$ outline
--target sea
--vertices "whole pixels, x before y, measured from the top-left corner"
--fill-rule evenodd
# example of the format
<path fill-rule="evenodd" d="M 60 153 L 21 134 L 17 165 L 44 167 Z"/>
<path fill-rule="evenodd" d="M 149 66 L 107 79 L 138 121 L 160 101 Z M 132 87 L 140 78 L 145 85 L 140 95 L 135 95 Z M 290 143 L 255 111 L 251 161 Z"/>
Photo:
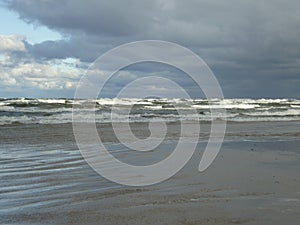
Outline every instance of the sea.
<path fill-rule="evenodd" d="M 72 122 L 72 113 L 76 112 L 76 119 L 80 122 L 91 122 L 87 114 L 93 112 L 95 116 L 95 122 L 99 123 L 131 121 L 132 122 L 165 121 L 170 122 L 184 120 L 190 120 L 209 121 L 218 119 L 235 122 L 278 121 L 296 121 L 300 120 L 300 100 L 296 99 L 155 99 L 124 98 L 120 99 L 113 98 L 91 99 L 50 99 L 28 98 L 2 98 L 0 101 L 0 125 L 19 124 L 63 124 Z M 213 110 L 217 111 L 217 114 L 213 114 Z M 223 109 L 223 111 L 218 111 L 218 109 Z"/>
<path fill-rule="evenodd" d="M 0 103 L 0 224 L 114 224 L 268 224 L 299 224 L 300 194 L 300 150 L 300 100 L 294 99 L 167 99 L 148 98 L 142 99 L 134 98 L 112 99 L 108 98 L 96 99 L 51 99 L 29 98 L 1 98 Z M 152 186 L 128 187 L 108 180 L 95 172 L 83 158 L 75 140 L 72 123 L 74 117 L 77 122 L 95 123 L 100 139 L 110 153 L 119 160 L 136 166 L 149 165 L 159 162 L 174 152 L 181 134 L 180 125 L 185 124 L 194 136 L 193 128 L 196 120 L 201 124 L 199 140 L 193 157 L 176 175 L 165 181 Z M 112 122 L 117 122 L 125 137 L 128 131 L 124 122 L 129 121 L 132 132 L 140 139 L 145 139 L 150 136 L 149 121 L 154 121 L 152 129 L 160 129 L 160 121 L 164 121 L 167 126 L 167 134 L 161 144 L 146 152 L 132 150 L 120 142 L 112 128 Z M 210 134 L 212 120 L 226 120 L 227 124 L 225 137 L 220 152 L 210 167 L 201 173 L 197 170 Z M 98 142 L 88 144 L 91 149 L 98 146 Z M 124 172 L 120 168 L 113 168 L 120 171 L 121 176 Z M 185 141 L 189 141 L 189 137 L 185 137 Z"/>

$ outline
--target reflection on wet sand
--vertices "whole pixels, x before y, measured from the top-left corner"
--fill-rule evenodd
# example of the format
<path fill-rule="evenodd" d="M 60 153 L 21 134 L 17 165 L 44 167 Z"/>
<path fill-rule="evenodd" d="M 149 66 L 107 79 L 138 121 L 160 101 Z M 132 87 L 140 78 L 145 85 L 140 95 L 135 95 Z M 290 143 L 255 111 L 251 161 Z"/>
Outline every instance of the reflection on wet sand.
<path fill-rule="evenodd" d="M 300 221 L 300 177 L 299 173 L 300 159 L 299 145 L 300 146 L 299 132 L 300 122 L 273 122 L 271 123 L 230 123 L 225 141 L 221 151 L 213 165 L 202 174 L 197 171 L 199 161 L 207 140 L 210 128 L 209 124 L 201 124 L 201 135 L 196 152 L 184 169 L 168 180 L 157 185 L 137 188 L 121 186 L 104 179 L 92 170 L 83 159 L 74 140 L 71 124 L 49 125 L 9 125 L 0 127 L 1 144 L 0 149 L 0 224 L 7 224 L 296 224 Z M 131 151 L 118 144 L 116 138 L 112 135 L 110 126 L 103 124 L 98 126 L 99 132 L 106 145 L 117 158 L 126 162 L 142 165 L 155 162 L 171 153 L 179 134 L 178 123 L 170 123 L 166 140 L 157 148 L 152 151 L 145 153 Z M 146 124 L 136 123 L 132 125 L 133 131 L 139 134 L 147 134 Z"/>

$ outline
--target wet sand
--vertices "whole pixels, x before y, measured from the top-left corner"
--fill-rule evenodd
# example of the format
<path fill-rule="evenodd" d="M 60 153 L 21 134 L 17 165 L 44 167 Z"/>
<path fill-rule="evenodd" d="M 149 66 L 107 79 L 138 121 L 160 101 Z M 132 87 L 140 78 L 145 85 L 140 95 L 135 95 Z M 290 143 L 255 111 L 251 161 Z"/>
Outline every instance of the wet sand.
<path fill-rule="evenodd" d="M 86 163 L 78 150 L 73 136 L 71 124 L 51 125 L 14 125 L 0 126 L 0 136 L 1 140 L 0 153 L 0 224 L 209 224 L 299 224 L 300 200 L 300 122 L 257 122 L 253 123 L 229 123 L 227 133 L 221 151 L 212 165 L 203 174 L 197 171 L 199 161 L 205 147 L 210 128 L 209 124 L 201 124 L 201 135 L 196 152 L 184 169 L 168 180 L 159 184 L 140 188 L 122 186 L 106 180 L 93 171 Z M 169 123 L 167 137 L 163 144 L 149 153 L 133 153 L 118 144 L 109 125 L 103 124 L 98 126 L 101 138 L 116 157 L 122 160 L 141 165 L 156 162 L 170 154 L 180 134 L 178 123 Z M 149 135 L 146 124 L 136 123 L 131 127 L 140 139 Z"/>

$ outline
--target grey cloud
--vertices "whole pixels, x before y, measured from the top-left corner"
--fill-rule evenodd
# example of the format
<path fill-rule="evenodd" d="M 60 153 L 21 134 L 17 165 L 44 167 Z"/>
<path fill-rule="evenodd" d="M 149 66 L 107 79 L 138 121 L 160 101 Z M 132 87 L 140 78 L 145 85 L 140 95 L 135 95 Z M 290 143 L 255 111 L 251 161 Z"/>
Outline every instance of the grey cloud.
<path fill-rule="evenodd" d="M 80 58 L 83 62 L 87 61 L 92 62 L 97 56 L 97 49 L 99 49 L 99 46 L 89 45 L 89 43 L 75 40 L 70 41 L 62 40 L 57 41 L 46 41 L 38 44 L 34 44 L 26 43 L 27 50 L 32 56 L 38 59 L 43 59 L 48 60 L 55 59 L 76 58 Z"/>
<path fill-rule="evenodd" d="M 17 11 L 20 15 L 20 17 L 29 23 L 36 23 L 45 25 L 53 29 L 69 31 L 77 31 L 91 34 L 115 36 L 116 35 L 129 35 L 138 30 L 144 30 L 152 19 L 151 10 L 153 7 L 151 1 L 140 1 L 136 0 L 122 1 L 116 1 L 106 0 L 102 1 L 94 0 L 85 1 L 77 0 L 48 1 L 22 0 L 17 0 L 13 1 L 8 1 L 8 7 L 13 10 Z"/>
<path fill-rule="evenodd" d="M 29 23 L 40 24 L 61 32 L 67 39 L 56 41 L 47 41 L 39 44 L 31 45 L 27 43 L 26 47 L 29 53 L 37 59 L 61 59 L 69 57 L 78 58 L 82 61 L 91 62 L 107 50 L 120 44 L 141 39 L 159 39 L 176 42 L 189 48 L 201 56 L 212 68 L 222 85 L 226 95 L 231 97 L 250 96 L 257 97 L 266 95 L 299 97 L 300 91 L 295 84 L 299 84 L 300 78 L 300 19 L 299 12 L 300 2 L 296 0 L 282 1 L 277 0 L 267 1 L 252 1 L 198 0 L 182 1 L 178 0 L 168 1 L 157 0 L 153 1 L 106 1 L 92 0 L 88 1 L 72 0 L 54 1 L 14 0 L 7 0 L 7 7 L 19 13 L 20 17 Z M 142 71 L 147 71 L 147 67 L 137 67 Z M 269 85 L 262 85 L 265 81 Z"/>

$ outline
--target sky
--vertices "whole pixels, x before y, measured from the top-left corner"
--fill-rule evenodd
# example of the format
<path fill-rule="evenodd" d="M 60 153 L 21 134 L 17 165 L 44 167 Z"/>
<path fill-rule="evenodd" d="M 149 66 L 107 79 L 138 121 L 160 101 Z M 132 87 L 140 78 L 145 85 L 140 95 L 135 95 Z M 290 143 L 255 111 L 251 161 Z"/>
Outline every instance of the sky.
<path fill-rule="evenodd" d="M 300 98 L 300 2 L 296 0 L 242 0 L 186 0 L 154 0 L 150 1 L 130 0 L 60 0 L 1 0 L 0 7 L 0 98 L 23 97 L 54 98 L 73 97 L 78 82 L 92 63 L 100 56 L 110 49 L 129 42 L 144 40 L 160 40 L 174 42 L 191 50 L 202 58 L 214 73 L 220 84 L 225 98 Z M 121 90 L 123 86 L 140 77 L 159 76 L 171 79 L 181 85 L 191 93 L 191 97 L 203 97 L 203 93 L 195 87 L 195 83 L 183 72 L 173 67 L 156 63 L 140 63 L 123 69 L 115 75 L 107 85 L 104 97 L 114 97 Z"/>

